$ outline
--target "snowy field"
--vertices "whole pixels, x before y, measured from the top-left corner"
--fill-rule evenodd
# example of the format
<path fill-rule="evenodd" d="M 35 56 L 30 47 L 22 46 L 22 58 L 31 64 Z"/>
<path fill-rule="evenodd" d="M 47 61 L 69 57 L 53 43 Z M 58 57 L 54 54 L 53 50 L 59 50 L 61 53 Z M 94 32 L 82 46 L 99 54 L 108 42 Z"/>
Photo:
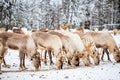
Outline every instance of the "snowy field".
<path fill-rule="evenodd" d="M 18 51 L 10 50 L 9 49 L 8 53 L 5 58 L 8 65 L 9 64 L 12 66 L 9 68 L 3 68 L 2 66 L 3 74 L 0 75 L 0 80 L 120 80 L 120 63 L 116 63 L 114 59 L 113 58 L 112 54 L 111 53 L 110 57 L 112 61 L 113 62 L 109 62 L 108 63 L 107 58 L 105 54 L 104 61 L 104 62 L 101 61 L 99 65 L 95 66 L 97 65 L 92 64 L 88 67 L 83 65 L 83 63 L 81 62 L 79 67 L 69 66 L 68 67 L 66 63 L 64 63 L 64 69 L 60 70 L 57 70 L 56 66 L 55 65 L 51 66 L 50 66 L 48 61 L 48 65 L 45 65 L 43 62 L 41 68 L 39 71 L 30 71 L 35 69 L 34 68 L 31 62 L 27 57 L 26 60 L 26 67 L 28 68 L 27 71 L 21 72 L 19 72 L 19 60 Z M 116 38 L 115 39 L 117 43 L 120 42 L 120 36 L 116 36 L 118 37 Z"/>

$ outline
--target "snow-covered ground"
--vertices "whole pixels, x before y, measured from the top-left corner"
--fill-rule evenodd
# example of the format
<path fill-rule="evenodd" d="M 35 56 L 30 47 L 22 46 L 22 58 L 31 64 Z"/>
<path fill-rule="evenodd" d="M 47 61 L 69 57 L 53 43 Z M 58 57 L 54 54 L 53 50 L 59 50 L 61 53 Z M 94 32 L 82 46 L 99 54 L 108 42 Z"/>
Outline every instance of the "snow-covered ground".
<path fill-rule="evenodd" d="M 64 69 L 60 70 L 57 70 L 55 65 L 51 66 L 50 66 L 48 61 L 48 65 L 44 65 L 44 63 L 42 63 L 41 70 L 39 71 L 32 71 L 32 72 L 28 70 L 34 70 L 34 68 L 31 62 L 27 57 L 26 60 L 26 66 L 28 69 L 27 71 L 21 72 L 16 72 L 13 70 L 19 70 L 19 60 L 18 51 L 10 50 L 9 49 L 8 53 L 5 58 L 7 63 L 11 65 L 11 67 L 9 68 L 3 68 L 2 66 L 3 74 L 0 75 L 0 80 L 120 80 L 120 63 L 116 63 L 114 59 L 113 58 L 112 54 L 111 53 L 110 57 L 112 61 L 113 62 L 108 62 L 107 59 L 106 54 L 104 60 L 105 60 L 104 62 L 100 62 L 100 64 L 96 66 L 97 65 L 92 64 L 89 67 L 85 66 L 81 63 L 80 62 L 80 66 L 75 68 L 74 66 L 67 66 L 67 64 L 64 64 Z M 120 38 L 118 41 L 118 38 L 115 38 L 116 42 L 119 42 L 120 40 Z"/>

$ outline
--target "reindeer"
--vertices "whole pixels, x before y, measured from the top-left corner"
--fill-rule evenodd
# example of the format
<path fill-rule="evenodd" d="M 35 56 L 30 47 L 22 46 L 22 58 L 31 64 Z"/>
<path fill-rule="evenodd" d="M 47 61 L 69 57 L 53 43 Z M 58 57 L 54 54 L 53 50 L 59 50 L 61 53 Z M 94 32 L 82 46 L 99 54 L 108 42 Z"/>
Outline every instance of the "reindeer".
<path fill-rule="evenodd" d="M 83 43 L 84 43 L 85 49 L 82 50 L 81 54 L 78 55 L 79 56 L 79 58 L 82 58 L 85 64 L 85 65 L 89 65 L 90 61 L 89 61 L 89 56 L 91 56 L 94 59 L 94 62 L 97 65 L 99 64 L 99 61 L 101 61 L 99 60 L 99 53 L 94 44 L 94 42 L 90 36 L 88 37 L 88 36 L 85 36 L 83 32 L 86 32 L 83 28 L 77 28 L 73 30 L 73 29 L 70 30 L 70 32 L 74 33 L 75 34 L 79 35 L 79 36 L 82 39 Z M 78 54 L 78 51 L 75 53 Z M 84 52 L 85 56 L 83 55 Z M 86 42 L 88 40 L 88 42 Z M 81 40 L 80 40 L 81 43 Z M 84 42 L 84 41 L 86 41 Z M 64 32 L 64 31 L 63 32 Z M 76 40 L 77 41 L 77 40 Z"/>
<path fill-rule="evenodd" d="M 36 46 L 32 37 L 28 35 L 20 34 L 13 33 L 9 32 L 2 32 L 4 33 L 0 33 L 0 39 L 2 39 L 3 43 L 2 41 L 3 46 L 3 50 L 1 52 L 0 57 L 1 55 L 1 60 L 4 59 L 4 54 L 5 56 L 4 52 L 4 48 L 8 48 L 12 49 L 19 50 L 20 64 L 20 68 L 18 69 L 22 70 L 25 70 L 26 69 L 25 64 L 25 54 L 33 61 L 35 69 L 38 70 L 38 69 L 40 65 L 40 57 L 36 50 Z M 0 65 L 1 67 L 1 63 Z"/>
<path fill-rule="evenodd" d="M 7 52 L 7 48 L 5 48 L 3 44 L 3 40 L 1 38 L 0 41 L 0 54 L 2 55 L 1 57 L 0 55 L 1 59 L 2 62 L 2 56 L 3 56 L 5 56 L 6 55 L 8 51 Z M 3 58 L 3 63 L 4 63 L 3 67 L 5 67 L 9 68 L 11 66 L 7 64 L 6 63 L 4 59 Z M 2 54 L 5 53 L 4 54 L 4 55 Z M 3 53 L 2 53 L 2 52 L 3 52 Z"/>
<path fill-rule="evenodd" d="M 100 61 L 99 58 L 99 53 L 92 38 L 92 37 L 88 35 L 86 35 L 82 36 L 83 45 L 84 44 L 86 49 L 85 50 L 89 53 L 87 55 L 89 59 L 89 57 L 93 58 L 94 62 L 94 64 L 98 65 Z M 80 34 L 80 36 L 81 36 L 81 35 Z"/>
<path fill-rule="evenodd" d="M 103 60 L 104 53 L 105 51 L 108 57 L 108 60 L 111 61 L 109 57 L 109 54 L 110 53 L 108 52 L 113 53 L 114 59 L 117 61 L 115 62 L 120 62 L 120 52 L 111 34 L 107 32 L 97 32 L 91 31 L 93 32 L 86 32 L 86 35 L 88 35 L 92 37 L 94 41 L 97 48 L 103 48 L 103 52 L 104 51 L 101 58 Z M 109 52 L 107 51 L 109 50 Z"/>
<path fill-rule="evenodd" d="M 79 35 L 75 33 L 69 31 L 62 30 L 62 31 L 61 30 L 54 30 L 62 34 L 64 34 L 64 35 L 69 37 L 69 40 L 70 40 L 70 44 L 72 48 L 69 50 L 69 53 L 71 53 L 69 57 L 71 57 L 72 59 L 71 61 L 74 65 L 79 66 L 79 60 L 80 58 L 78 57 L 78 55 L 81 55 L 85 57 L 81 59 L 84 61 L 84 63 L 86 66 L 89 66 L 91 64 L 89 63 L 89 59 L 87 59 L 87 55 L 86 54 L 88 54 L 88 52 L 83 50 L 85 50 L 85 47 Z M 82 55 L 82 52 L 84 51 L 84 54 Z"/>
<path fill-rule="evenodd" d="M 37 31 L 39 32 L 34 32 L 33 31 L 32 36 L 38 48 L 41 47 L 43 47 L 47 50 L 51 50 L 54 54 L 56 57 L 56 66 L 57 64 L 58 69 L 62 69 L 63 64 L 62 59 L 63 58 L 62 55 L 62 44 L 61 40 L 58 36 L 49 34 L 45 32 Z"/>
<path fill-rule="evenodd" d="M 0 38 L 0 55 L 1 53 L 3 56 L 2 52 L 6 55 L 7 54 L 7 50 L 3 45 L 3 40 L 4 39 Z M 4 64 L 3 67 L 8 67 L 9 69 L 10 65 L 6 64 L 6 63 L 4 59 L 2 59 L 2 56 L 0 56 L 0 64 L 2 64 L 2 60 Z M 0 33 L 5 32 L 6 32 L 6 29 L 4 28 L 0 28 Z M 0 65 L 0 70 L 1 70 L 1 66 Z M 1 71 L 0 72 L 1 74 Z"/>
<path fill-rule="evenodd" d="M 53 30 L 51 30 L 47 32 L 53 35 L 58 35 L 56 36 L 60 37 L 61 40 L 63 45 L 62 44 L 62 48 L 65 53 L 64 54 L 65 56 L 68 60 L 68 64 L 71 65 L 70 60 L 70 55 L 74 54 L 73 53 L 72 45 L 71 44 L 70 37 L 62 34 Z"/>

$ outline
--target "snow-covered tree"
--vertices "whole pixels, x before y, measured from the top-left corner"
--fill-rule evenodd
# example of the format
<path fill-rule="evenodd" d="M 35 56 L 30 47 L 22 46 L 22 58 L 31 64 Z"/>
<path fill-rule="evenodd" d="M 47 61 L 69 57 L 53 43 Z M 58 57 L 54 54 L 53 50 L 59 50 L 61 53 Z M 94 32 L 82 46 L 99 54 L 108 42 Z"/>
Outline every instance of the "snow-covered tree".
<path fill-rule="evenodd" d="M 120 9 L 119 11 L 120 5 L 119 0 L 0 0 L 0 27 L 2 27 L 11 28 L 15 26 L 18 27 L 27 27 L 28 29 L 32 29 L 32 28 L 36 29 L 45 28 L 45 27 L 50 28 L 56 28 L 61 25 L 67 23 L 69 23 L 75 26 L 81 26 L 87 28 L 93 29 L 93 26 L 101 26 L 101 27 L 105 24 L 120 24 Z"/>

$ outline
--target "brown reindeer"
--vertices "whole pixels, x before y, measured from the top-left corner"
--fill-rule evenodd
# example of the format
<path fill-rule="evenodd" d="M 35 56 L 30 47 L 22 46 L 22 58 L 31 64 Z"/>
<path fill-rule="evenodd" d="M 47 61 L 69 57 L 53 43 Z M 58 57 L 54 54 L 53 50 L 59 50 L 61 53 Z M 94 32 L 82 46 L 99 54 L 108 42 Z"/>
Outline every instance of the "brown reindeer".
<path fill-rule="evenodd" d="M 68 49 L 70 54 L 70 55 L 68 56 L 72 58 L 71 62 L 74 64 L 72 65 L 79 66 L 79 61 L 80 57 L 79 59 L 78 54 L 81 55 L 82 55 L 82 53 L 85 49 L 85 47 L 82 41 L 80 36 L 77 34 L 69 31 L 61 30 L 63 31 L 58 30 L 54 30 L 63 34 L 64 34 L 64 35 L 69 37 L 69 40 L 70 44 L 69 44 L 71 48 Z M 82 56 L 84 56 L 83 61 L 86 66 L 89 66 L 90 64 L 88 58 L 87 60 L 87 55 L 85 55 L 89 53 L 87 51 L 83 53 L 85 54 Z"/>
<path fill-rule="evenodd" d="M 115 62 L 120 62 L 120 53 L 119 49 L 118 49 L 116 44 L 111 34 L 107 32 L 87 32 L 86 35 L 90 35 L 93 39 L 97 48 L 103 48 L 103 51 L 106 52 L 107 56 L 108 56 L 108 60 L 111 61 L 109 57 L 109 53 L 110 52 L 111 53 L 113 53 L 114 59 L 117 61 Z M 102 61 L 103 59 L 103 57 L 104 53 L 102 56 Z M 109 50 L 109 52 L 107 51 Z"/>
<path fill-rule="evenodd" d="M 2 59 L 2 56 L 5 56 L 7 53 L 7 48 L 5 48 L 3 44 L 3 41 L 4 40 L 0 39 L 0 52 L 1 56 L 0 54 L 1 60 L 1 62 L 3 61 L 4 64 L 3 67 L 8 67 L 9 69 L 10 65 L 7 65 L 4 59 Z M 3 53 L 4 53 L 4 54 L 3 55 Z M 0 63 L 0 64 L 1 64 L 1 63 Z"/>
<path fill-rule="evenodd" d="M 62 48 L 65 53 L 64 55 L 65 55 L 68 60 L 68 64 L 71 65 L 70 60 L 71 62 L 71 57 L 70 57 L 73 53 L 75 51 L 71 51 L 72 49 L 71 41 L 69 36 L 61 34 L 61 33 L 54 31 L 50 31 L 47 33 L 51 33 L 50 34 L 59 36 L 62 42 L 63 46 Z M 77 66 L 79 64 L 74 64 Z"/>
<path fill-rule="evenodd" d="M 70 51 L 71 53 L 71 48 L 73 48 L 69 46 L 71 46 L 71 42 L 69 37 L 60 33 L 53 30 L 48 30 L 47 33 L 58 36 L 61 40 L 62 42 L 62 48 L 64 52 L 64 54 L 63 52 L 64 56 L 68 59 L 68 64 L 71 65 L 70 61 L 71 61 L 70 55 L 72 55 L 74 53 L 71 54 Z M 50 66 L 52 62 L 53 63 L 52 59 L 51 50 L 45 50 L 45 54 L 44 52 L 45 56 L 45 64 L 46 62 L 46 57 L 47 51 L 50 59 Z M 41 32 L 45 32 L 47 31 L 43 31 Z"/>
<path fill-rule="evenodd" d="M 82 58 L 83 62 L 85 63 L 86 66 L 90 65 L 90 60 L 89 59 L 90 56 L 94 60 L 94 64 L 98 65 L 100 60 L 99 60 L 99 53 L 98 50 L 97 50 L 93 40 L 93 41 L 91 36 L 85 35 L 83 33 L 84 32 L 84 29 L 83 28 L 76 28 L 76 31 L 73 32 L 75 34 L 79 35 L 80 38 L 82 39 L 82 41 L 85 47 L 85 49 L 81 52 L 81 54 L 78 55 L 79 56 L 79 58 Z M 77 51 L 76 53 L 78 53 Z M 72 32 L 72 31 L 71 31 Z"/>
<path fill-rule="evenodd" d="M 2 53 L 2 52 L 6 55 L 7 54 L 7 50 L 3 45 L 3 40 L 4 39 L 0 38 L 0 54 L 4 55 Z M 3 61 L 3 65 L 4 63 L 3 67 L 8 67 L 9 69 L 10 65 L 6 64 L 6 63 L 4 59 L 2 59 L 1 55 L 0 58 L 1 56 L 1 62 Z M 6 29 L 4 28 L 0 28 L 0 33 L 5 32 L 6 32 Z M 1 63 L 0 63 L 0 64 L 1 64 Z"/>
<path fill-rule="evenodd" d="M 25 64 L 25 54 L 27 54 L 27 56 L 31 59 L 32 59 L 35 64 L 34 65 L 36 69 L 37 70 L 38 70 L 38 66 L 36 66 L 37 63 L 40 67 L 39 59 L 41 59 L 39 57 L 41 56 L 38 57 L 39 54 L 38 54 L 36 50 L 36 46 L 34 42 L 34 41 L 31 36 L 22 34 L 19 34 L 7 32 L 2 32 L 4 33 L 0 33 L 0 39 L 2 39 L 3 43 L 2 41 L 3 47 L 3 48 L 7 48 L 6 47 L 13 49 L 19 50 L 20 64 L 20 69 L 22 70 L 26 69 Z M 4 59 L 4 55 L 5 55 L 3 51 L 5 50 L 2 50 L 0 56 L 1 54 L 1 59 Z M 37 56 L 37 59 L 34 58 L 36 58 Z M 0 65 L 1 67 L 1 63 Z"/>
<path fill-rule="evenodd" d="M 84 49 L 88 52 L 88 56 L 92 58 L 93 58 L 94 62 L 94 64 L 98 65 L 100 60 L 99 59 L 99 53 L 97 49 L 94 41 L 91 36 L 87 35 L 83 35 L 85 36 L 82 36 L 82 40 L 84 44 L 86 49 Z"/>
<path fill-rule="evenodd" d="M 49 34 L 45 32 L 43 32 L 37 31 L 39 32 L 34 32 L 33 31 L 32 36 L 38 48 L 41 47 L 43 47 L 47 49 L 48 50 L 49 50 L 53 51 L 56 57 L 56 62 L 58 69 L 61 69 L 63 65 L 62 62 L 61 57 L 62 59 L 62 53 L 61 55 L 62 47 L 62 43 L 59 37 L 58 36 Z"/>

